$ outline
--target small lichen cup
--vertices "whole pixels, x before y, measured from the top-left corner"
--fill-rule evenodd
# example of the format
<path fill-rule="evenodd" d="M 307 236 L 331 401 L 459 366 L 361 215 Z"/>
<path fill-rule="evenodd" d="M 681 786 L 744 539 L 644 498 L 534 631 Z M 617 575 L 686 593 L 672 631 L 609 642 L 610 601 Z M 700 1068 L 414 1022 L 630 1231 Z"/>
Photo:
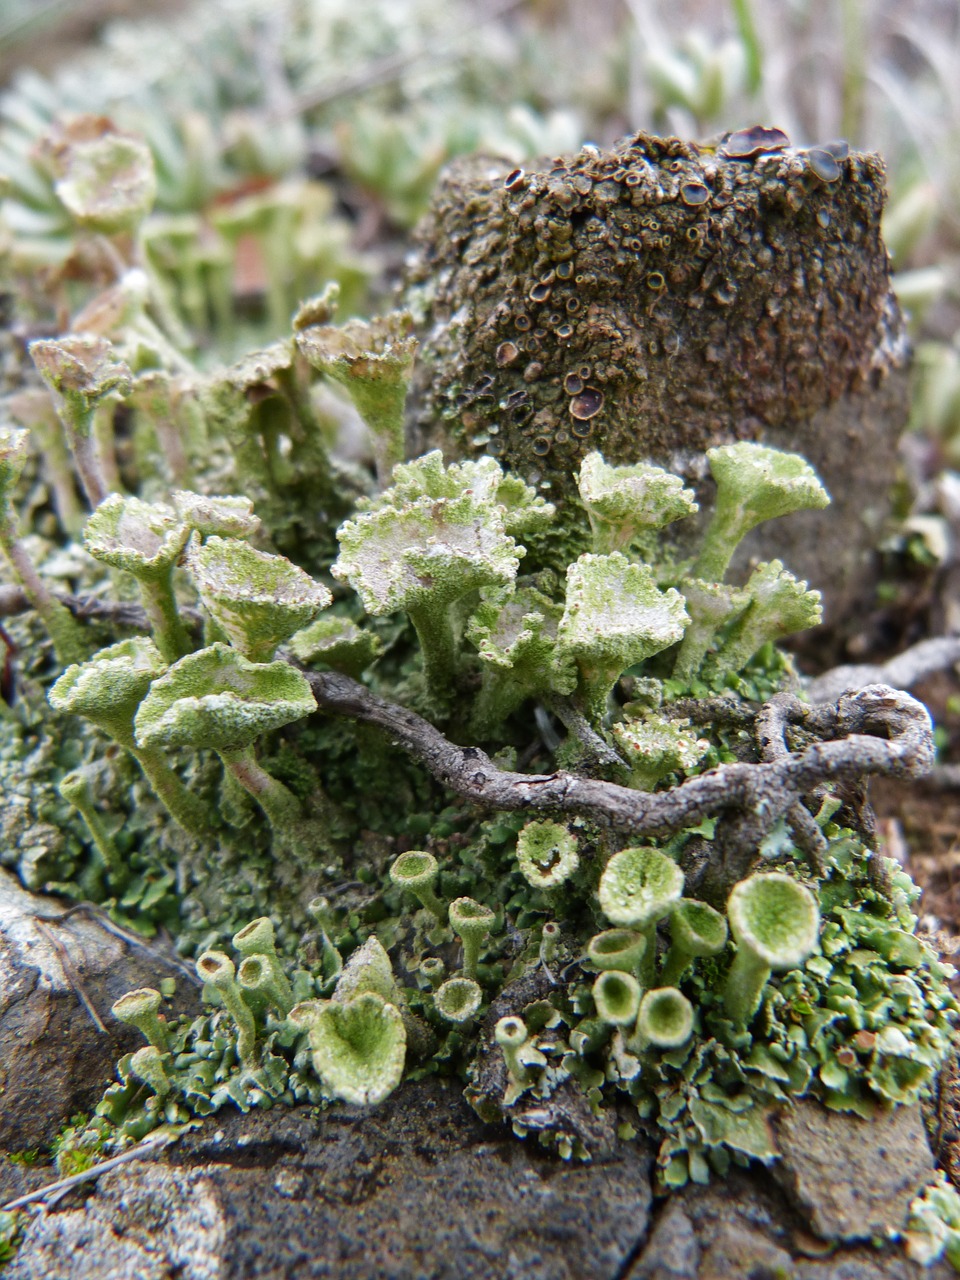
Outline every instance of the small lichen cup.
<path fill-rule="evenodd" d="M 682 895 L 684 880 L 683 872 L 670 857 L 658 850 L 647 847 L 633 847 L 613 855 L 601 876 L 598 891 L 601 908 L 610 923 L 635 929 L 645 937 L 646 945 L 640 969 L 640 979 L 645 988 L 654 984 L 656 955 L 656 926 L 658 921 L 669 914 Z"/>
<path fill-rule="evenodd" d="M 810 890 L 783 872 L 770 872 L 753 875 L 733 887 L 727 905 L 728 920 L 738 948 L 724 986 L 724 1007 L 733 1021 L 741 1025 L 747 1024 L 759 1008 L 763 990 L 773 971 L 782 971 L 799 967 L 817 946 L 820 919 L 818 903 Z"/>

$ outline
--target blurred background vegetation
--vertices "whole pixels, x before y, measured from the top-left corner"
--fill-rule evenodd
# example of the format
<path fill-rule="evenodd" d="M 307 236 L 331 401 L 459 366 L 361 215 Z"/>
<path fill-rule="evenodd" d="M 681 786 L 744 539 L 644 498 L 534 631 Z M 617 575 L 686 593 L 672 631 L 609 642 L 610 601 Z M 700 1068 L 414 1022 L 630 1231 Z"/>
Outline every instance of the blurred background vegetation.
<path fill-rule="evenodd" d="M 77 262 L 64 209 L 54 195 L 49 133 L 56 121 L 80 113 L 102 114 L 149 139 L 158 171 L 158 200 L 143 237 L 149 267 L 162 282 L 170 314 L 200 363 L 224 359 L 284 331 L 297 302 L 334 278 L 340 282 L 342 315 L 383 307 L 396 283 L 408 239 L 442 165 L 454 155 L 486 148 L 522 161 L 645 129 L 697 138 L 758 121 L 781 126 L 799 146 L 842 137 L 887 159 L 890 197 L 884 228 L 915 345 L 913 412 L 899 527 L 889 546 L 933 567 L 946 567 L 960 516 L 960 481 L 950 479 L 960 454 L 960 5 L 950 0 L 494 0 L 0 0 L 0 278 L 19 299 L 13 325 L 48 332 L 85 302 L 90 264 Z"/>
<path fill-rule="evenodd" d="M 118 274 L 94 236 L 79 240 L 55 186 L 65 123 L 83 113 L 106 117 L 149 141 L 159 188 L 135 251 L 164 313 L 152 317 L 196 366 L 212 367 L 287 333 L 294 308 L 333 279 L 340 285 L 340 319 L 390 308 L 413 230 L 443 165 L 455 155 L 486 149 L 522 163 L 642 129 L 700 139 L 757 122 L 779 126 L 801 147 L 838 139 L 884 155 L 888 171 L 887 244 L 914 345 L 913 392 L 896 520 L 884 540 L 876 609 L 847 644 L 847 659 L 880 658 L 928 635 L 960 631 L 960 3 L 956 0 L 0 0 L 0 395 L 17 389 L 24 374 L 26 341 L 66 331 Z M 960 801 L 895 795 L 883 831 L 887 852 L 903 857 L 900 821 L 932 859 L 912 858 L 912 872 L 928 887 L 927 909 L 960 932 Z M 960 702 L 952 676 L 919 691 L 935 711 L 943 759 L 960 759 Z"/>

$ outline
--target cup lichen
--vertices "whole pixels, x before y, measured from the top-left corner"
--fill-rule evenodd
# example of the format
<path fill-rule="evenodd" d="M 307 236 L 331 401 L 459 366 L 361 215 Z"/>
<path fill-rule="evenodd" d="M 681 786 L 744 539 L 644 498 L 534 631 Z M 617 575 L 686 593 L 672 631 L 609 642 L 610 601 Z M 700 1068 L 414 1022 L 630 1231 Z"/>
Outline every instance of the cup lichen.
<path fill-rule="evenodd" d="M 933 749 L 926 719 L 906 742 L 907 700 L 886 689 L 830 706 L 803 706 L 779 638 L 820 621 L 819 598 L 773 558 L 731 573 L 738 540 L 762 521 L 825 505 L 826 491 L 803 459 L 747 442 L 709 451 L 718 500 L 700 552 L 681 562 L 672 524 L 696 512 L 682 478 L 644 461 L 613 467 L 594 449 L 559 515 L 548 501 L 557 470 L 510 474 L 511 453 L 446 463 L 440 450 L 404 462 L 401 417 L 416 344 L 403 318 L 333 324 L 334 287 L 311 282 L 290 329 L 290 288 L 274 271 L 302 232 L 323 238 L 326 216 L 296 182 L 209 206 L 205 219 L 143 216 L 152 196 L 136 147 L 75 136 L 75 173 L 60 187 L 60 225 L 72 263 L 98 218 L 116 259 L 112 281 L 72 279 L 84 327 L 31 346 L 63 424 L 59 451 L 14 429 L 0 435 L 4 546 L 27 549 L 37 574 L 19 573 L 33 612 L 9 619 L 22 679 L 0 745 L 5 833 L 24 879 L 148 928 L 167 927 L 207 988 L 199 1017 L 160 1016 L 157 991 L 131 993 L 115 1009 L 136 1016 L 151 1045 L 124 1059 L 91 1124 L 99 1141 L 119 1148 L 157 1127 L 235 1107 L 380 1103 L 413 1071 L 460 1077 L 477 1113 L 579 1158 L 596 1140 L 574 1117 L 630 1114 L 661 1142 L 656 1175 L 661 1189 L 722 1174 L 730 1163 L 778 1158 L 770 1114 L 803 1094 L 852 1113 L 914 1103 L 945 1060 L 956 1010 L 947 970 L 916 932 L 911 882 L 867 847 L 868 827 L 840 829 L 820 787 L 877 771 L 919 773 Z M 273 328 L 245 353 L 230 281 L 235 252 L 248 236 L 270 266 L 263 305 Z M 578 365 L 556 381 L 579 459 L 615 404 L 608 382 Z M 490 453 L 523 421 L 525 391 L 500 405 L 483 382 L 458 389 L 464 423 L 489 406 Z M 351 423 L 324 381 L 344 387 L 372 429 L 376 474 L 337 451 Z M 183 318 L 205 335 L 211 313 L 221 318 L 229 343 L 191 343 Z M 523 376 L 518 342 L 498 340 L 497 365 Z M 76 539 L 81 486 L 91 500 L 85 554 Z M 117 568 L 137 576 L 144 608 L 125 599 Z M 112 737 L 116 746 L 56 718 L 73 712 Z M 132 175 L 129 201 L 104 178 L 116 171 Z M 43 622 L 54 641 L 59 672 L 40 640 Z M 573 278 L 574 265 L 558 260 L 552 284 Z M 728 879 L 713 897 L 708 873 L 721 866 Z M 729 887 L 732 940 L 718 908 Z M 77 472 L 63 476 L 67 439 Z"/>

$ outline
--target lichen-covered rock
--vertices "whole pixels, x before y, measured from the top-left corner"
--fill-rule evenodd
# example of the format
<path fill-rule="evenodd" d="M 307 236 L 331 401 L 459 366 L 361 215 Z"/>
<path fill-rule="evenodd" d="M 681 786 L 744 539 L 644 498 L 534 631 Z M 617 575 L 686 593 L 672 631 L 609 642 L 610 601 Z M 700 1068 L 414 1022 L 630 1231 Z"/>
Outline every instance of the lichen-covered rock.
<path fill-rule="evenodd" d="M 934 1164 L 918 1106 L 901 1106 L 865 1121 L 856 1116 L 829 1111 L 815 1103 L 801 1100 L 782 1115 L 778 1125 L 778 1141 L 784 1157 L 775 1167 L 775 1176 L 816 1233 L 828 1240 L 860 1240 L 902 1231 L 906 1225 L 911 1201 L 934 1176 Z"/>
<path fill-rule="evenodd" d="M 139 1033 L 112 1018 L 109 1006 L 126 992 L 157 980 L 157 956 L 133 952 L 120 938 L 83 913 L 59 920 L 66 908 L 58 900 L 27 893 L 9 872 L 0 871 L 0 1149 L 17 1150 L 48 1143 L 71 1113 L 92 1108 L 113 1076 L 117 1055 L 141 1044 Z M 107 1030 L 99 1030 L 81 1001 L 78 983 Z M 178 1008 L 187 995 L 183 989 L 178 994 Z"/>
<path fill-rule="evenodd" d="M 16 1256 L 8 1274 L 11 1280 L 44 1275 L 66 1280 L 79 1280 L 94 1273 L 103 1280 L 165 1280 L 173 1274 L 184 1280 L 219 1280 L 228 1225 L 209 1175 L 203 1170 L 185 1170 L 141 1164 L 104 1176 L 88 1209 L 73 1209 L 56 1215 L 45 1230 L 31 1233 L 30 1242 Z"/>
<path fill-rule="evenodd" d="M 565 1163 L 476 1120 L 450 1082 L 433 1079 L 407 1084 L 375 1111 L 336 1104 L 321 1115 L 306 1108 L 220 1114 L 146 1164 L 129 1164 L 103 1176 L 81 1206 L 66 1200 L 24 1224 L 24 1240 L 4 1279 L 87 1280 L 93 1258 L 97 1276 L 117 1280 L 159 1280 L 172 1274 L 193 1280 L 284 1280 L 293 1275 L 331 1280 L 521 1280 L 728 1280 L 732 1277 L 789 1277 L 794 1280 L 946 1280 L 953 1272 L 945 1261 L 924 1269 L 908 1261 L 899 1243 L 830 1246 L 811 1234 L 809 1222 L 792 1210 L 766 1170 L 732 1169 L 726 1181 L 684 1189 L 654 1209 L 650 1186 L 651 1152 L 643 1141 L 612 1141 L 602 1160 Z M 43 1181 L 45 1171 L 0 1163 L 0 1201 Z"/>
<path fill-rule="evenodd" d="M 766 1174 L 732 1169 L 727 1181 L 707 1187 L 691 1186 L 669 1199 L 656 1218 L 653 1228 L 634 1265 L 625 1273 L 625 1280 L 800 1280 L 948 1280 L 956 1274 L 945 1260 L 933 1264 L 929 1269 L 909 1262 L 900 1243 L 834 1247 L 811 1236 L 808 1224 L 793 1214 Z"/>
<path fill-rule="evenodd" d="M 375 1112 L 336 1105 L 318 1119 L 306 1109 L 223 1115 L 181 1141 L 158 1166 L 129 1165 L 105 1176 L 83 1209 L 64 1209 L 35 1219 L 8 1274 L 11 1280 L 27 1280 L 41 1275 L 76 1280 L 95 1274 L 117 1280 L 152 1280 L 175 1274 L 190 1280 L 276 1280 L 290 1276 L 353 1280 L 496 1280 L 507 1275 L 517 1280 L 614 1280 L 622 1274 L 648 1227 L 651 1202 L 648 1153 L 637 1144 L 622 1144 L 609 1163 L 565 1164 L 480 1123 L 466 1108 L 456 1087 L 433 1079 L 407 1086 Z"/>
<path fill-rule="evenodd" d="M 884 171 L 879 157 L 837 149 L 830 168 L 818 163 L 814 153 L 774 143 L 747 156 L 735 145 L 709 146 L 637 134 L 604 153 L 592 146 L 526 174 L 490 157 L 471 158 L 449 168 L 422 226 L 408 272 L 407 303 L 417 316 L 423 337 L 413 436 L 416 452 L 429 443 L 457 455 L 494 454 L 556 501 L 574 493 L 574 475 L 583 456 L 598 448 L 611 464 L 650 459 L 692 479 L 709 507 L 704 450 L 742 438 L 801 451 L 833 494 L 829 556 L 810 534 L 823 520 L 812 512 L 763 533 L 764 544 L 840 601 L 863 580 L 865 551 L 874 541 L 895 463 L 894 443 L 905 417 L 903 324 L 889 288 L 888 263 L 880 232 Z"/>

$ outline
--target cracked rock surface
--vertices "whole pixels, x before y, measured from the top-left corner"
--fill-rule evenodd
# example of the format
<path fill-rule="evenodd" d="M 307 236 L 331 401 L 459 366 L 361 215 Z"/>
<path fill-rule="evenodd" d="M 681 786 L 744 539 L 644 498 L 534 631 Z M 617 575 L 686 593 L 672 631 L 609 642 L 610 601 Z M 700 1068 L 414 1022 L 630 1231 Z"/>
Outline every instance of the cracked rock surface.
<path fill-rule="evenodd" d="M 652 1151 L 641 1141 L 618 1143 L 603 1161 L 567 1164 L 514 1137 L 505 1128 L 483 1125 L 464 1103 L 455 1084 L 434 1079 L 406 1085 L 383 1106 L 370 1111 L 338 1105 L 319 1116 L 305 1109 L 220 1114 L 154 1160 L 122 1166 L 33 1219 L 4 1280 L 54 1276 L 59 1280 L 170 1280 L 284 1280 L 320 1276 L 335 1280 L 716 1280 L 733 1277 L 795 1277 L 800 1280 L 945 1280 L 953 1272 L 944 1264 L 924 1270 L 909 1263 L 898 1246 L 836 1245 L 817 1238 L 765 1170 L 739 1171 L 707 1188 L 692 1186 L 655 1206 L 651 1191 Z M 45 1181 L 48 1171 L 0 1164 L 0 1196 L 4 1199 Z"/>
<path fill-rule="evenodd" d="M 117 1022 L 110 1014 L 111 1004 L 128 990 L 157 982 L 157 959 L 134 951 L 92 918 L 78 913 L 58 922 L 66 907 L 55 899 L 26 892 L 12 874 L 0 868 L 0 1150 L 17 1150 L 48 1144 L 70 1114 L 92 1108 L 113 1079 L 116 1059 L 143 1042 L 138 1032 Z M 86 997 L 105 1029 L 98 1028 L 81 1000 L 78 988 Z"/>
<path fill-rule="evenodd" d="M 779 1118 L 776 1135 L 784 1158 L 774 1166 L 774 1174 L 790 1199 L 818 1235 L 831 1240 L 868 1239 L 904 1229 L 908 1204 L 934 1176 L 934 1161 L 928 1145 L 919 1106 L 899 1107 L 866 1121 L 854 1115 L 836 1113 L 807 1100 L 800 1100 Z"/>

